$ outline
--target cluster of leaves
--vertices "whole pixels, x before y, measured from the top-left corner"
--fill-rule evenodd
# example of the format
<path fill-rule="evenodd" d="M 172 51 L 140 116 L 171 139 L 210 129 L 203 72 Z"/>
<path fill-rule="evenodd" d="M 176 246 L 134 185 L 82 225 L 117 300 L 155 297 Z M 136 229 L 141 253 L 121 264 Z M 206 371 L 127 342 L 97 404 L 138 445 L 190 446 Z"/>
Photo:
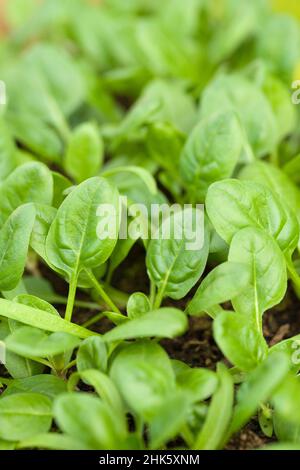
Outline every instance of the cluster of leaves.
<path fill-rule="evenodd" d="M 10 32 L 0 46 L 1 79 L 6 83 L 7 104 L 0 109 L 0 338 L 6 349 L 6 361 L 0 381 L 0 448 L 99 449 L 158 449 L 177 446 L 192 449 L 221 449 L 256 414 L 263 432 L 278 439 L 277 448 L 300 448 L 299 335 L 269 347 L 263 335 L 263 314 L 285 298 L 289 279 L 296 295 L 300 295 L 300 157 L 299 108 L 291 103 L 291 86 L 300 64 L 300 26 L 295 5 L 293 15 L 274 11 L 269 0 L 163 0 L 103 0 L 100 4 L 83 0 L 16 0 L 7 3 L 6 20 Z M 119 194 L 127 196 L 129 211 L 132 204 L 177 203 L 205 203 L 205 235 L 202 250 L 190 251 L 176 239 L 128 240 L 97 237 L 97 206 L 108 203 L 116 208 L 111 220 L 118 228 Z M 171 359 L 158 341 L 179 336 L 188 329 L 188 316 L 211 316 L 214 339 L 227 361 L 219 363 L 214 371 Z M 149 295 L 138 291 L 129 295 L 113 287 L 113 276 L 136 243 L 145 251 L 145 262 L 149 278 Z M 57 294 L 44 272 L 55 272 L 69 288 L 68 298 Z M 103 335 L 93 330 L 106 317 L 113 327 Z M 74 305 L 82 309 L 86 323 L 72 322 Z M 170 216 L 177 225 L 183 217 L 181 212 Z M 184 214 L 195 223 L 194 208 Z"/>

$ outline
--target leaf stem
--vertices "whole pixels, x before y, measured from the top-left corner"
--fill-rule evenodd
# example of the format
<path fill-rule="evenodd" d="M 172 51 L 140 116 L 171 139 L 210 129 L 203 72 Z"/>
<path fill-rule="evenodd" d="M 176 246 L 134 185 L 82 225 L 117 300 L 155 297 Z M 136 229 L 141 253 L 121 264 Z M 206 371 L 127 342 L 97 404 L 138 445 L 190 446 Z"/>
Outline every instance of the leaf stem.
<path fill-rule="evenodd" d="M 279 165 L 279 161 L 278 152 L 276 148 L 271 154 L 270 159 L 270 161 L 274 166 L 278 167 Z"/>
<path fill-rule="evenodd" d="M 70 280 L 68 297 L 66 310 L 65 315 L 65 320 L 71 322 L 75 299 L 77 286 L 77 275 L 73 275 Z"/>
<path fill-rule="evenodd" d="M 100 310 L 101 306 L 97 303 L 95 302 L 91 302 L 83 300 L 75 300 L 74 305 L 75 307 L 84 308 L 92 310 Z M 50 303 L 60 305 L 66 305 L 67 303 L 67 298 L 66 298 L 62 296 L 50 296 L 44 295 L 42 299 Z"/>
<path fill-rule="evenodd" d="M 93 316 L 82 324 L 81 326 L 85 327 L 86 328 L 94 324 L 99 320 L 103 318 L 105 316 L 102 312 Z"/>
<path fill-rule="evenodd" d="M 64 372 L 71 368 L 72 367 L 76 365 L 77 360 L 75 359 L 74 359 L 65 366 L 62 372 Z"/>
<path fill-rule="evenodd" d="M 129 295 L 123 292 L 118 290 L 107 284 L 104 284 L 104 288 L 106 292 L 113 301 L 117 304 L 119 308 L 125 308 L 127 304 L 129 297 Z"/>
<path fill-rule="evenodd" d="M 108 269 L 108 270 L 105 281 L 106 281 L 107 284 L 111 284 L 111 282 L 114 271 L 115 270 L 111 269 L 111 264 Z"/>
<path fill-rule="evenodd" d="M 192 448 L 193 444 L 195 439 L 193 434 L 191 430 L 188 425 L 189 424 L 186 424 L 182 427 L 181 431 L 181 435 L 189 448 Z"/>
<path fill-rule="evenodd" d="M 164 295 L 165 290 L 165 286 L 163 283 L 160 288 L 159 288 L 153 305 L 153 309 L 155 310 L 160 308 Z"/>
<path fill-rule="evenodd" d="M 32 361 L 33 361 L 37 362 L 43 365 L 52 369 L 54 369 L 54 367 L 50 362 L 45 359 L 43 359 L 39 357 L 26 356 L 26 358 Z"/>
<path fill-rule="evenodd" d="M 91 271 L 86 269 L 85 271 L 91 281 L 93 286 L 97 292 L 101 297 L 109 308 L 114 312 L 120 314 L 121 314 L 121 312 L 111 299 L 106 293 L 103 288 L 94 275 Z"/>
<path fill-rule="evenodd" d="M 156 292 L 156 288 L 155 284 L 151 279 L 150 284 L 150 293 L 149 297 L 151 308 L 153 309 L 155 298 Z"/>

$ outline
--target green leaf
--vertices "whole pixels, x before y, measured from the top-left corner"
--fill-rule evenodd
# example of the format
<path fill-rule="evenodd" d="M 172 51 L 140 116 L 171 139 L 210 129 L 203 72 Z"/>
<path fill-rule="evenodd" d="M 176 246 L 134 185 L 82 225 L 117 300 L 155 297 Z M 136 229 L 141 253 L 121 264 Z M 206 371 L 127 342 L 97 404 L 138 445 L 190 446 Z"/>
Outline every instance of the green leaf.
<path fill-rule="evenodd" d="M 105 342 L 110 342 L 128 339 L 151 337 L 166 338 L 171 338 L 181 335 L 187 328 L 187 319 L 184 313 L 177 309 L 166 307 L 146 313 L 142 317 L 131 320 L 121 324 L 102 336 Z"/>
<path fill-rule="evenodd" d="M 138 318 L 149 312 L 151 309 L 151 307 L 149 299 L 146 295 L 140 292 L 134 292 L 129 298 L 127 304 L 127 313 L 129 318 L 132 319 Z"/>
<path fill-rule="evenodd" d="M 300 181 L 300 154 L 294 157 L 285 164 L 282 169 L 287 176 L 288 176 L 290 180 L 299 185 Z"/>
<path fill-rule="evenodd" d="M 73 323 L 67 321 L 57 316 L 39 309 L 34 308 L 14 302 L 9 301 L 4 299 L 0 299 L 0 308 L 1 316 L 21 322 L 21 323 L 48 331 L 69 333 L 80 338 L 86 338 L 97 334 Z"/>
<path fill-rule="evenodd" d="M 37 375 L 20 379 L 15 379 L 10 382 L 5 390 L 2 394 L 2 398 L 8 396 L 21 393 L 38 393 L 46 396 L 52 400 L 57 396 L 67 391 L 66 383 L 61 379 L 53 375 L 47 374 L 43 374 L 41 375 Z"/>
<path fill-rule="evenodd" d="M 217 315 L 213 325 L 214 337 L 219 347 L 223 353 L 230 362 L 241 370 L 246 371 L 254 369 L 266 357 L 268 350 L 267 345 L 262 335 L 250 318 L 245 317 L 239 313 L 225 311 Z"/>
<path fill-rule="evenodd" d="M 298 221 L 298 249 L 300 245 L 299 243 L 300 203 L 300 192 L 298 188 L 283 171 L 267 162 L 256 162 L 245 167 L 240 174 L 239 177 L 243 179 L 252 180 L 267 186 L 275 193 L 279 196 L 284 205 L 293 213 L 288 216 L 295 227 L 296 232 L 296 223 L 292 220 L 296 217 Z M 294 242 L 292 246 L 294 246 Z"/>
<path fill-rule="evenodd" d="M 9 133 L 7 126 L 3 118 L 0 118 L 0 181 L 5 180 L 14 169 L 16 165 L 15 153 L 15 149 L 12 137 Z"/>
<path fill-rule="evenodd" d="M 223 303 L 232 299 L 245 290 L 251 278 L 249 269 L 247 265 L 240 263 L 230 262 L 230 261 L 221 264 L 215 268 L 204 278 L 187 308 L 187 313 L 191 315 L 198 315 L 216 305 Z"/>
<path fill-rule="evenodd" d="M 14 395 L 8 396 L 0 399 L 0 438 L 10 441 L 16 441 L 29 438 L 35 435 L 43 432 L 47 432 L 50 428 L 52 420 L 52 410 L 51 401 L 44 395 L 36 393 L 19 393 Z"/>
<path fill-rule="evenodd" d="M 177 211 L 164 219 L 155 237 L 150 241 L 147 252 L 146 263 L 149 276 L 152 281 L 158 287 L 160 299 L 166 296 L 176 299 L 184 297 L 199 279 L 204 270 L 207 261 L 208 253 L 208 234 L 203 217 L 203 213 L 198 209 L 187 209 Z M 205 226 L 201 230 L 201 224 Z M 170 227 L 170 235 L 168 232 Z"/>
<path fill-rule="evenodd" d="M 260 450 L 267 451 L 283 451 L 281 450 L 288 451 L 296 451 L 300 450 L 300 444 L 295 443 L 291 442 L 282 442 L 278 443 L 269 444 L 260 449 Z"/>
<path fill-rule="evenodd" d="M 239 175 L 239 178 L 246 180 L 252 180 L 267 186 L 283 200 L 287 207 L 291 209 L 300 220 L 300 192 L 296 185 L 295 185 L 283 171 L 269 163 L 258 161 L 249 165 L 245 166 Z"/>
<path fill-rule="evenodd" d="M 15 442 L 11 442 L 0 439 L 0 450 L 15 450 L 16 448 L 16 444 Z"/>
<path fill-rule="evenodd" d="M 68 54 L 63 48 L 47 43 L 37 43 L 28 51 L 24 58 L 24 66 L 30 69 L 32 75 L 40 79 L 48 93 L 55 99 L 63 112 L 67 115 L 74 111 L 84 97 L 85 92 L 83 79 L 77 67 Z"/>
<path fill-rule="evenodd" d="M 6 17 L 8 20 L 10 25 L 16 27 L 20 27 L 24 24 L 24 20 L 28 20 L 33 13 L 37 3 L 36 0 L 19 0 L 14 4 L 10 4 L 7 8 L 6 13 Z"/>
<path fill-rule="evenodd" d="M 257 54 L 265 60 L 270 69 L 274 72 L 290 85 L 295 68 L 300 59 L 300 37 L 298 21 L 290 15 L 278 14 L 269 16 L 264 23 L 263 27 L 260 34 L 257 39 Z"/>
<path fill-rule="evenodd" d="M 146 421 L 151 420 L 156 413 L 156 408 L 163 402 L 165 398 L 172 396 L 175 388 L 175 378 L 171 363 L 165 351 L 157 344 L 147 341 L 135 343 L 127 346 L 120 350 L 120 351 L 113 360 L 110 370 L 110 376 L 114 381 L 126 404 L 130 410 L 139 415 Z"/>
<path fill-rule="evenodd" d="M 126 437 L 125 422 L 125 417 L 118 415 L 106 404 L 99 399 L 84 393 L 69 393 L 60 395 L 54 402 L 54 417 L 61 430 L 70 437 L 80 442 L 83 442 L 86 447 L 91 450 L 119 449 Z"/>
<path fill-rule="evenodd" d="M 116 268 L 125 260 L 131 249 L 136 242 L 135 238 L 128 237 L 124 239 L 119 238 L 112 254 L 110 257 L 109 264 L 109 271 L 111 276 Z"/>
<path fill-rule="evenodd" d="M 105 262 L 112 252 L 117 240 L 118 224 L 118 192 L 105 179 L 98 177 L 94 177 L 85 181 L 75 188 L 66 198 L 58 210 L 55 218 L 50 228 L 46 242 L 46 254 L 49 261 L 56 269 L 64 273 L 69 279 L 73 276 L 77 276 L 81 270 L 95 268 Z M 105 207 L 110 207 L 110 212 L 105 220 L 106 224 L 109 224 L 109 228 L 115 232 L 115 238 L 111 236 L 112 233 L 103 234 L 98 225 L 99 221 L 97 214 L 99 207 Z"/>
<path fill-rule="evenodd" d="M 116 412 L 122 414 L 124 410 L 123 409 L 123 404 L 119 393 L 114 383 L 107 375 L 103 373 L 98 370 L 92 369 L 80 371 L 80 378 L 86 383 L 94 388 L 96 392 L 102 400 L 108 404 L 111 408 L 116 410 Z"/>
<path fill-rule="evenodd" d="M 54 315 L 59 316 L 58 312 L 51 304 L 44 300 L 36 296 L 28 294 L 20 294 L 13 298 L 14 302 L 32 307 L 36 309 L 42 310 Z"/>
<path fill-rule="evenodd" d="M 132 107 L 116 131 L 117 143 L 119 144 L 122 140 L 138 132 L 146 124 L 158 121 L 166 121 L 172 123 L 180 130 L 184 132 L 190 130 L 196 120 L 194 104 L 190 96 L 186 93 L 181 85 L 167 80 L 156 79 L 150 82 L 143 91 L 140 97 Z M 143 51 L 143 57 L 145 57 L 145 51 Z M 156 34 L 160 33 L 159 29 Z"/>
<path fill-rule="evenodd" d="M 299 234 L 299 227 L 295 216 L 283 202 L 267 187 L 251 181 L 240 181 L 232 179 L 218 182 L 211 185 L 208 191 L 206 201 L 206 208 L 211 221 L 219 235 L 229 244 L 236 232 L 246 227 L 256 227 L 264 230 L 274 237 L 282 250 L 287 253 L 292 253 L 297 245 Z"/>
<path fill-rule="evenodd" d="M 68 145 L 68 147 L 64 163 L 65 168 L 68 174 L 73 177 L 75 181 L 79 183 L 97 174 L 100 170 L 103 159 L 103 143 L 101 139 L 99 131 L 96 126 L 90 123 L 83 123 L 74 130 Z"/>
<path fill-rule="evenodd" d="M 72 182 L 66 177 L 58 172 L 52 171 L 53 183 L 53 201 L 52 203 L 53 207 L 58 208 L 62 203 L 66 195 L 66 191 L 72 186 Z"/>
<path fill-rule="evenodd" d="M 274 429 L 272 413 L 271 409 L 266 406 L 261 406 L 260 410 L 258 412 L 258 419 L 261 430 L 264 434 L 266 436 L 271 439 L 274 431 Z"/>
<path fill-rule="evenodd" d="M 292 102 L 289 90 L 280 79 L 269 73 L 266 76 L 263 85 L 263 90 L 271 105 L 277 122 L 277 130 L 278 140 L 283 138 L 293 132 L 295 128 L 297 120 L 296 109 Z"/>
<path fill-rule="evenodd" d="M 61 433 L 55 433 L 51 433 L 39 434 L 18 443 L 18 449 L 27 449 L 39 448 L 53 450 L 89 450 L 90 448 L 83 442 Z"/>
<path fill-rule="evenodd" d="M 157 187 L 156 182 L 152 175 L 148 171 L 143 168 L 137 166 L 133 166 L 127 165 L 129 166 L 120 166 L 105 170 L 101 174 L 102 177 L 108 178 L 118 174 L 131 173 L 139 177 L 140 179 L 146 186 L 152 194 L 157 194 Z"/>
<path fill-rule="evenodd" d="M 212 18 L 211 19 L 214 23 L 213 30 L 213 34 L 208 44 L 208 55 L 214 64 L 225 61 L 238 50 L 237 55 L 244 44 L 249 44 L 245 42 L 257 33 L 258 26 L 261 22 L 262 12 L 265 6 L 265 2 L 239 2 L 228 0 L 222 3 L 220 10 L 216 10 L 210 3 L 205 4 L 205 7 Z"/>
<path fill-rule="evenodd" d="M 259 331 L 261 331 L 261 318 L 263 313 L 268 309 L 279 303 L 283 298 L 287 288 L 287 277 L 285 260 L 283 255 L 275 241 L 266 233 L 259 229 L 250 227 L 239 231 L 232 240 L 229 252 L 229 261 L 243 263 L 248 266 L 251 276 L 248 287 L 231 301 L 234 307 L 238 312 L 245 314 L 255 322 Z"/>
<path fill-rule="evenodd" d="M 280 353 L 272 354 L 254 370 L 249 375 L 245 381 L 241 386 L 237 394 L 237 403 L 234 410 L 233 416 L 228 435 L 229 436 L 235 433 L 244 426 L 256 411 L 261 403 L 263 403 L 270 398 L 273 392 L 285 378 L 289 370 L 289 361 L 287 355 Z"/>
<path fill-rule="evenodd" d="M 295 426 L 299 427 L 300 421 L 300 414 L 299 409 L 297 403 L 297 397 L 299 396 L 300 386 L 299 376 L 296 376 L 290 373 L 280 384 L 280 385 L 272 397 L 272 402 L 274 406 L 276 413 L 278 417 L 284 420 L 292 426 L 295 431 Z M 281 353 L 273 353 L 271 357 L 275 354 L 277 355 Z"/>
<path fill-rule="evenodd" d="M 58 355 L 70 350 L 72 350 L 80 344 L 79 339 L 72 335 L 64 332 L 56 332 L 49 335 L 38 329 L 26 326 L 22 326 L 14 331 L 11 335 L 6 338 L 5 343 L 8 350 L 25 357 L 46 357 Z"/>
<path fill-rule="evenodd" d="M 148 126 L 147 131 L 147 142 L 146 140 L 147 149 L 151 158 L 163 168 L 169 172 L 174 176 L 179 177 L 178 167 L 180 155 L 183 145 L 183 135 L 173 126 L 167 122 L 154 122 Z"/>
<path fill-rule="evenodd" d="M 39 116 L 34 114 L 35 110 L 31 112 L 26 108 L 21 111 L 11 112 L 7 114 L 9 124 L 14 133 L 14 137 L 26 148 L 30 151 L 40 156 L 46 162 L 60 162 L 60 158 L 63 148 L 61 140 L 52 126 L 42 120 Z M 35 95 L 41 91 L 35 90 Z M 44 201 L 45 203 L 49 203 L 49 201 Z M 24 83 L 25 88 L 27 84 Z"/>
<path fill-rule="evenodd" d="M 281 341 L 274 345 L 270 348 L 270 352 L 281 352 L 286 354 L 289 355 L 291 362 L 291 369 L 297 374 L 300 368 L 300 351 L 299 347 L 300 341 L 300 335 L 297 335 Z"/>
<path fill-rule="evenodd" d="M 2 291 L 2 297 L 8 300 L 14 300 L 16 296 L 20 295 L 27 294 L 27 290 L 24 281 L 24 276 L 23 276 L 15 288 L 9 291 Z"/>
<path fill-rule="evenodd" d="M 183 427 L 187 419 L 190 409 L 190 405 L 186 395 L 182 392 L 176 392 L 170 397 L 169 397 L 157 407 L 155 415 L 151 420 L 149 425 L 150 443 L 150 449 L 158 449 L 176 436 Z M 176 413 L 173 412 L 177 409 Z"/>
<path fill-rule="evenodd" d="M 53 194 L 53 184 L 51 172 L 46 166 L 41 163 L 35 162 L 30 162 L 17 167 L 0 186 L 0 227 L 14 210 L 21 205 L 30 202 L 34 202 L 51 205 Z"/>
<path fill-rule="evenodd" d="M 79 372 L 82 372 L 86 370 L 93 369 L 99 370 L 105 372 L 107 368 L 108 354 L 106 345 L 103 341 L 101 337 L 95 337 L 86 338 L 80 345 L 79 349 L 78 349 L 76 365 Z"/>
<path fill-rule="evenodd" d="M 103 315 L 116 325 L 119 325 L 123 323 L 127 323 L 129 319 L 128 318 L 128 317 L 122 314 L 117 313 L 112 311 L 105 311 L 104 310 Z"/>
<path fill-rule="evenodd" d="M 181 154 L 180 161 L 180 168 L 182 177 L 189 191 L 193 189 L 199 200 L 204 200 L 209 185 L 214 182 L 231 176 L 242 152 L 244 141 L 244 134 L 238 119 L 234 112 L 231 111 L 227 112 L 221 112 L 200 121 L 198 125 L 194 128 L 187 141 Z"/>
<path fill-rule="evenodd" d="M 277 125 L 273 111 L 268 100 L 259 87 L 240 75 L 237 74 L 233 75 L 220 75 L 207 86 L 202 95 L 200 111 L 201 115 L 205 118 L 214 114 L 220 110 L 224 111 L 232 111 L 236 112 L 246 132 L 250 144 L 255 154 L 260 157 L 273 151 L 278 141 L 277 132 Z"/>
<path fill-rule="evenodd" d="M 23 281 L 25 288 L 26 292 L 30 295 L 34 296 L 36 299 L 37 297 L 41 300 L 44 300 L 48 302 L 55 303 L 54 299 L 57 295 L 54 290 L 50 281 L 42 277 L 28 276 L 23 276 Z"/>
<path fill-rule="evenodd" d="M 46 261 L 46 239 L 51 225 L 56 215 L 57 211 L 56 209 L 50 206 L 43 204 L 37 204 L 36 202 L 35 207 L 36 211 L 36 215 L 30 240 L 30 245 L 38 255 Z"/>
<path fill-rule="evenodd" d="M 9 351 L 6 351 L 5 367 L 9 373 L 14 379 L 25 378 L 30 377 L 36 374 L 42 374 L 44 367 L 42 364 L 30 360 L 17 355 Z M 12 332 L 11 326 L 6 319 L 1 319 L 0 326 L 0 339 L 4 342 L 5 338 Z"/>
<path fill-rule="evenodd" d="M 288 416 L 284 413 L 281 415 L 280 410 L 280 406 L 277 412 L 276 408 L 273 413 L 273 419 L 274 431 L 278 440 L 283 442 L 282 444 L 284 447 L 283 443 L 288 442 L 294 446 L 298 445 L 298 450 L 300 447 L 300 426 L 299 421 L 295 420 L 294 417 Z M 290 392 L 293 390 L 289 390 L 288 394 L 284 398 L 290 400 Z"/>
<path fill-rule="evenodd" d="M 214 394 L 203 426 L 197 437 L 193 448 L 197 450 L 214 450 L 218 449 L 223 440 L 228 428 L 232 414 L 233 398 L 233 381 L 225 365 L 219 363 L 217 372 L 219 380 L 219 386 Z"/>
<path fill-rule="evenodd" d="M 34 206 L 31 204 L 25 204 L 14 211 L 6 221 L 0 231 L 0 291 L 8 291 L 13 289 L 18 285 L 23 273 L 27 257 L 29 242 L 35 219 L 36 214 Z"/>
<path fill-rule="evenodd" d="M 207 369 L 201 368 L 191 368 L 184 364 L 184 366 L 182 370 L 176 373 L 176 382 L 177 386 L 180 390 L 184 391 L 186 395 L 191 402 L 199 402 L 205 400 L 211 396 L 215 391 L 218 383 L 217 378 L 215 373 Z"/>

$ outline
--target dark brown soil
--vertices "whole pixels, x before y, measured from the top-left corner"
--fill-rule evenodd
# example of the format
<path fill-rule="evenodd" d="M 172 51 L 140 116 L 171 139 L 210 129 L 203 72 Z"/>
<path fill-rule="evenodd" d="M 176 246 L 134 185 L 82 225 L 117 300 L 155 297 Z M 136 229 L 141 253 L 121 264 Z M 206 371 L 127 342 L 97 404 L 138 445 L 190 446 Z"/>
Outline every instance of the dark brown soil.
<path fill-rule="evenodd" d="M 230 442 L 226 445 L 226 450 L 251 450 L 260 448 L 272 441 L 272 440 L 263 435 L 256 420 L 252 420 L 242 431 L 232 438 Z"/>
<path fill-rule="evenodd" d="M 294 293 L 291 287 L 290 287 L 284 300 L 276 307 L 264 315 L 264 334 L 268 342 L 271 346 L 285 339 L 300 333 L 300 301 Z"/>
<path fill-rule="evenodd" d="M 222 354 L 215 343 L 212 334 L 211 326 L 212 322 L 210 318 L 206 317 L 202 317 L 198 318 L 194 317 L 189 319 L 189 328 L 186 334 L 178 338 L 170 340 L 164 340 L 160 343 L 165 347 L 171 358 L 177 359 L 182 361 L 193 367 L 204 367 L 214 369 L 217 362 L 223 359 Z"/>

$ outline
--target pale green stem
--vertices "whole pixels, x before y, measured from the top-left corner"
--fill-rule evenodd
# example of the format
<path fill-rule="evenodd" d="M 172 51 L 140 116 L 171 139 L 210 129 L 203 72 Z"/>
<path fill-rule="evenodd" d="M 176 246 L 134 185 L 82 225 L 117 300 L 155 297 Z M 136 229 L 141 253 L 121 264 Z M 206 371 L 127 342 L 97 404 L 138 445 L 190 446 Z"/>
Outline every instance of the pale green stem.
<path fill-rule="evenodd" d="M 150 294 L 149 298 L 151 307 L 153 309 L 155 299 L 156 291 L 156 287 L 153 281 L 150 281 Z"/>
<path fill-rule="evenodd" d="M 154 310 L 159 309 L 163 300 L 165 289 L 165 285 L 163 284 L 159 289 L 156 296 L 153 307 Z"/>
<path fill-rule="evenodd" d="M 115 270 L 111 269 L 111 264 L 108 269 L 108 270 L 105 281 L 106 281 L 107 284 L 111 284 L 111 282 L 114 271 Z"/>
<path fill-rule="evenodd" d="M 39 362 L 37 363 L 43 364 L 43 365 L 52 369 L 54 368 L 52 364 L 48 361 L 45 359 L 39 358 L 41 357 L 36 357 L 26 356 L 26 358 L 32 361 Z"/>
<path fill-rule="evenodd" d="M 277 167 L 279 166 L 279 158 L 277 149 L 275 149 L 272 153 L 270 157 L 270 160 L 273 165 Z"/>
<path fill-rule="evenodd" d="M 76 365 L 77 360 L 75 359 L 73 360 L 65 366 L 62 372 L 64 372 L 71 368 L 72 367 Z"/>
<path fill-rule="evenodd" d="M 184 440 L 189 448 L 192 448 L 195 438 L 192 432 L 187 424 L 186 424 L 182 427 L 181 432 L 181 434 Z"/>
<path fill-rule="evenodd" d="M 109 296 L 119 307 L 120 308 L 126 307 L 129 297 L 129 295 L 110 286 L 111 285 L 104 284 L 104 287 L 106 292 Z"/>
<path fill-rule="evenodd" d="M 95 302 L 92 302 L 80 300 L 75 300 L 74 305 L 75 307 L 84 308 L 92 310 L 98 310 L 102 307 L 101 306 Z M 53 304 L 64 305 L 68 304 L 67 303 L 67 298 L 66 298 L 62 296 L 50 296 L 50 294 L 48 298 L 46 295 L 42 298 L 46 301 Z"/>
<path fill-rule="evenodd" d="M 80 326 L 82 326 L 86 328 L 93 325 L 94 324 L 105 316 L 103 313 L 99 313 L 97 314 L 86 321 Z"/>
<path fill-rule="evenodd" d="M 90 279 L 94 288 L 104 301 L 106 304 L 113 312 L 121 314 L 121 312 L 111 299 L 106 293 L 103 288 L 94 275 L 90 270 L 85 270 L 85 271 Z"/>
<path fill-rule="evenodd" d="M 70 280 L 68 297 L 66 310 L 65 315 L 65 320 L 71 322 L 75 299 L 77 286 L 77 275 L 73 275 Z"/>

